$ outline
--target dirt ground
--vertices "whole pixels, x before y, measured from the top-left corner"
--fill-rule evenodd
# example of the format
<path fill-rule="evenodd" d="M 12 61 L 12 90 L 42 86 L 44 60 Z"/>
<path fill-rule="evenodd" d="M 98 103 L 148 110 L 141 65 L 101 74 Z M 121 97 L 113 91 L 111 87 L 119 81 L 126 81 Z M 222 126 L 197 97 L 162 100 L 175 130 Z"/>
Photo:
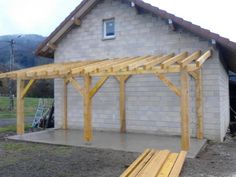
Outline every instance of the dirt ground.
<path fill-rule="evenodd" d="M 91 148 L 70 147 L 21 142 L 7 141 L 3 137 L 15 133 L 2 133 L 0 136 L 0 177 L 118 177 L 125 169 L 138 155 L 137 153 L 132 153 L 109 150 L 102 150 Z M 211 177 L 231 177 L 236 176 L 236 138 L 227 138 L 226 142 L 222 143 L 214 143 L 210 142 L 206 149 L 195 159 L 187 159 L 184 166 L 181 176 L 188 177 L 202 177 L 206 176 Z"/>

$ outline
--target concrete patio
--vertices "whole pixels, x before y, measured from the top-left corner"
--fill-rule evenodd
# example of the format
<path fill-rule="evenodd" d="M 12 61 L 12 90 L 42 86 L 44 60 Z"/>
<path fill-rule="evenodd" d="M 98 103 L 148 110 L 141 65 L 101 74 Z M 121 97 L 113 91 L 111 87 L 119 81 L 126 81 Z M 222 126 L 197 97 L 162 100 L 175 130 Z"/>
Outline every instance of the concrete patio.
<path fill-rule="evenodd" d="M 176 136 L 166 136 L 154 135 L 135 133 L 131 133 L 121 134 L 117 132 L 110 132 L 94 131 L 94 137 L 92 142 L 86 143 L 83 139 L 83 131 L 79 130 L 69 130 L 53 129 L 49 129 L 44 131 L 39 132 L 27 133 L 23 135 L 18 135 L 7 137 L 11 140 L 16 140 L 32 142 L 51 144 L 59 145 L 63 145 L 83 147 L 99 148 L 125 151 L 134 152 L 143 152 L 146 148 L 163 149 L 168 149 L 174 152 L 177 152 L 181 150 L 180 145 L 180 137 Z M 190 150 L 187 157 L 191 158 L 195 158 L 196 156 L 205 145 L 207 140 L 198 140 L 192 137 L 191 142 Z"/>

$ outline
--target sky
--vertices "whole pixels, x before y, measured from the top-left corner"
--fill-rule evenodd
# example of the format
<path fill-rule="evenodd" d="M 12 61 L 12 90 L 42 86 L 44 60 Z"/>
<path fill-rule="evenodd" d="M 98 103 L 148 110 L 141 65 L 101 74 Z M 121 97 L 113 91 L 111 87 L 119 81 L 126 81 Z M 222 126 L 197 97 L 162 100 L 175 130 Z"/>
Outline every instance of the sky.
<path fill-rule="evenodd" d="M 64 19 L 82 0 L 0 0 L 0 35 L 15 34 L 39 34 L 44 36 L 48 36 Z M 144 0 L 147 2 L 160 8 L 194 23 L 230 39 L 236 43 L 236 22 L 235 24 L 236 11 L 235 9 L 236 1 L 234 0 L 166 0 Z"/>

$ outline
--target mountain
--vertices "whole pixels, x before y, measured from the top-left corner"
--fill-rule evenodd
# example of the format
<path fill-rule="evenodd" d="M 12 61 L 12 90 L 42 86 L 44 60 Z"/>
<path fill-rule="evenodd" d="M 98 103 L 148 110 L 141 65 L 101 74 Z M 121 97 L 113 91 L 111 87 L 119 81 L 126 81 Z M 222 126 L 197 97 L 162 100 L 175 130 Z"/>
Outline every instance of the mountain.
<path fill-rule="evenodd" d="M 14 70 L 15 70 L 36 66 L 51 63 L 53 62 L 53 59 L 46 58 L 40 57 L 35 57 L 34 52 L 37 47 L 45 38 L 45 37 L 38 35 L 31 34 L 29 35 L 23 35 L 19 37 L 19 35 L 10 35 L 0 36 L 0 73 L 9 71 L 10 51 L 11 51 L 10 42 L 13 38 L 14 42 L 14 51 L 15 55 Z M 53 84 L 53 80 L 38 80 L 29 91 L 28 95 L 26 96 L 42 98 L 45 97 L 53 97 L 53 88 L 54 88 Z M 9 93 L 9 84 L 7 80 L 0 80 L 0 95 L 8 95 Z M 13 81 L 13 87 L 12 87 L 14 96 L 16 93 L 16 83 L 17 82 Z"/>
<path fill-rule="evenodd" d="M 40 57 L 35 57 L 34 52 L 37 47 L 45 38 L 45 37 L 38 35 L 33 34 L 29 34 L 27 35 L 23 35 L 19 37 L 19 35 L 10 35 L 0 36 L 0 65 L 4 65 L 7 68 L 9 68 L 10 54 L 10 42 L 13 38 L 14 42 L 14 51 L 15 55 L 14 70 L 19 69 L 26 68 L 34 66 L 36 66 L 44 64 L 52 63 L 53 61 L 52 59 Z"/>

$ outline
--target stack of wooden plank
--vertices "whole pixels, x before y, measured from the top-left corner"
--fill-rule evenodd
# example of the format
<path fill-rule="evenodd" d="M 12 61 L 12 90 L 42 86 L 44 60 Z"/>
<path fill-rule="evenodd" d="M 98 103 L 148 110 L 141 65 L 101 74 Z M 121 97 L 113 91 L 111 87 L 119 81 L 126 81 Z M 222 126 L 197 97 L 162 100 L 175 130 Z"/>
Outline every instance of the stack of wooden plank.
<path fill-rule="evenodd" d="M 146 149 L 130 166 L 126 169 L 120 177 L 178 177 L 180 173 L 184 163 L 186 156 L 187 152 L 186 151 L 182 151 L 179 153 L 172 153 L 168 150 L 160 150 L 162 151 L 150 149 Z"/>

